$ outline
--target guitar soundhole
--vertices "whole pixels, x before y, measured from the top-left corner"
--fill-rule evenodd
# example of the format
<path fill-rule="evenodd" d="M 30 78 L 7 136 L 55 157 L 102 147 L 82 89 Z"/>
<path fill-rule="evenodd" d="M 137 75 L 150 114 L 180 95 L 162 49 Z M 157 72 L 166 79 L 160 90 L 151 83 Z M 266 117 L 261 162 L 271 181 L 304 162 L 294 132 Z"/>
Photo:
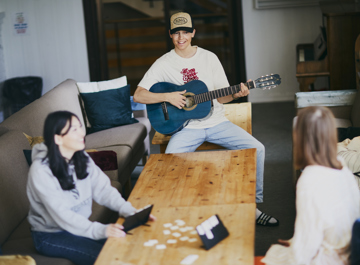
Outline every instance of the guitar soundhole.
<path fill-rule="evenodd" d="M 196 106 L 194 101 L 194 97 L 192 97 L 196 94 L 189 92 L 185 93 L 184 95 L 186 98 L 186 105 L 182 108 L 185 110 L 190 111 L 188 110 L 193 110 Z"/>

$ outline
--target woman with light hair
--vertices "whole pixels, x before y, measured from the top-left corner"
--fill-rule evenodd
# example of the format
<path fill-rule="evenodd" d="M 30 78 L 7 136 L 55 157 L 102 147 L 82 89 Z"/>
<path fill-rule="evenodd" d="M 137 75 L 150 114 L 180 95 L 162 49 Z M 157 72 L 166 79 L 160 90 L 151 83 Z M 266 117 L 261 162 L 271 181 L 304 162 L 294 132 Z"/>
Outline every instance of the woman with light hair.
<path fill-rule="evenodd" d="M 330 110 L 324 107 L 308 107 L 300 111 L 293 131 L 295 163 L 296 167 L 304 169 L 298 180 L 296 188 L 296 207 L 297 213 L 293 238 L 289 240 L 279 240 L 279 244 L 271 246 L 262 261 L 266 264 L 286 265 L 297 264 L 321 265 L 340 264 L 349 264 L 351 232 L 354 222 L 360 215 L 360 196 L 358 187 L 351 172 L 337 157 L 337 134 L 334 117 Z"/>

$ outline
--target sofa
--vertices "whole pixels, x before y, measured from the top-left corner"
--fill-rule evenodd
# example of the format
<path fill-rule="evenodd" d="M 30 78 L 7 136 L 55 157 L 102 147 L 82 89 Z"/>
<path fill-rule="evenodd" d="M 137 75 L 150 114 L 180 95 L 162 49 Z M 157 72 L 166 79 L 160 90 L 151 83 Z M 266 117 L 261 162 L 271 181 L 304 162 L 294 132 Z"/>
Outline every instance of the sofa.
<path fill-rule="evenodd" d="M 339 136 L 342 131 L 345 138 L 348 131 L 357 132 L 360 128 L 360 89 L 356 89 L 352 90 L 323 91 L 307 92 L 299 92 L 295 93 L 295 106 L 297 113 L 300 109 L 312 106 L 324 106 L 330 109 L 334 115 L 339 134 Z M 300 174 L 300 170 L 293 165 L 294 173 L 294 180 L 295 184 Z M 294 121 L 295 124 L 296 117 L 295 116 Z M 345 163 L 347 162 L 345 158 Z"/>
<path fill-rule="evenodd" d="M 86 120 L 86 112 L 83 107 L 76 81 L 69 78 L 33 102 L 0 123 L 0 249 L 3 255 L 28 255 L 34 258 L 38 265 L 44 264 L 72 264 L 69 260 L 45 257 L 37 253 L 32 243 L 30 228 L 27 219 L 29 204 L 26 193 L 27 176 L 29 168 L 23 150 L 31 149 L 29 142 L 24 133 L 33 137 L 42 136 L 43 125 L 46 117 L 50 112 L 61 110 L 67 110 L 76 114 L 84 125 Z M 105 172 L 109 177 L 112 185 L 118 189 L 126 198 L 131 189 L 130 181 L 132 172 L 139 162 L 149 154 L 149 134 L 151 127 L 145 110 L 134 111 L 134 116 L 139 122 L 107 129 L 85 135 L 86 148 L 98 151 L 116 151 L 117 170 Z M 114 212 L 93 203 L 93 213 L 90 219 L 104 223 L 113 222 L 117 216 Z"/>

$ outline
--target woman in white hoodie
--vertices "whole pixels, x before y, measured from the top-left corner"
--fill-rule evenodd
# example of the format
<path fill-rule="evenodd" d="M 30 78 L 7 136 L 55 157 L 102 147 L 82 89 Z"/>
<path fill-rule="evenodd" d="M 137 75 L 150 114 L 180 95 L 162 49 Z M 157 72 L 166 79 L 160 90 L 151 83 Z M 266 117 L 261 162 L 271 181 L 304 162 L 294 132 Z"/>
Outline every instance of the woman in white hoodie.
<path fill-rule="evenodd" d="M 31 226 L 33 240 L 37 251 L 43 255 L 68 259 L 77 264 L 89 265 L 94 263 L 107 237 L 124 237 L 125 233 L 122 226 L 118 224 L 110 224 L 106 225 L 88 220 L 91 214 L 92 200 L 113 210 L 125 217 L 137 211 L 130 203 L 125 201 L 117 190 L 110 185 L 110 180 L 84 151 L 85 145 L 85 133 L 80 121 L 76 115 L 67 111 L 56 111 L 47 116 L 44 127 L 44 138 L 45 142 L 34 146 L 32 153 L 32 164 L 30 168 L 27 186 L 27 193 L 30 203 L 30 209 L 28 219 Z M 154 216 L 150 216 L 150 220 L 154 220 Z"/>
<path fill-rule="evenodd" d="M 295 165 L 303 170 L 296 187 L 296 209 L 297 213 L 293 238 L 287 241 L 279 240 L 280 245 L 272 245 L 262 262 L 268 265 L 306 265 L 349 265 L 350 245 L 352 227 L 355 221 L 360 215 L 360 196 L 358 187 L 354 177 L 350 170 L 337 159 L 337 135 L 334 118 L 330 110 L 324 107 L 309 107 L 300 111 L 294 129 L 294 143 Z"/>

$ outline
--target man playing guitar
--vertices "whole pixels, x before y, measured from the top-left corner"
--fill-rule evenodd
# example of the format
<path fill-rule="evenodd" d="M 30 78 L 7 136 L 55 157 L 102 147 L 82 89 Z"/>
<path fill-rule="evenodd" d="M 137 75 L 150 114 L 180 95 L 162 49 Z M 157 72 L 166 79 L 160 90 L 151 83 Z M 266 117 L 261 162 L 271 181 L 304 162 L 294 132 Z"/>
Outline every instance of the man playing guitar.
<path fill-rule="evenodd" d="M 179 91 L 168 93 L 153 93 L 149 91 L 152 86 L 159 82 L 167 82 L 179 85 L 183 85 L 193 80 L 200 80 L 205 83 L 209 91 L 230 86 L 221 63 L 215 54 L 199 47 L 190 45 L 196 31 L 193 27 L 192 19 L 188 13 L 180 12 L 171 16 L 170 21 L 170 29 L 169 33 L 174 45 L 174 49 L 159 58 L 150 68 L 146 73 L 136 89 L 134 96 L 134 101 L 145 104 L 151 104 L 167 102 L 180 109 L 184 108 L 186 101 L 183 95 L 186 91 Z M 256 189 L 256 202 L 259 203 L 263 202 L 263 182 L 265 151 L 265 147 L 251 135 L 238 126 L 233 124 L 226 118 L 223 104 L 248 95 L 249 91 L 245 85 L 241 83 L 241 90 L 237 93 L 212 100 L 213 106 L 212 110 L 208 116 L 202 119 L 192 120 L 181 130 L 175 133 L 171 138 L 167 146 L 166 153 L 172 153 L 193 152 L 205 141 L 217 144 L 229 149 L 242 149 L 257 148 Z M 257 224 L 268 226 L 276 226 L 280 223 L 277 219 L 263 213 L 257 209 L 256 214 Z"/>

